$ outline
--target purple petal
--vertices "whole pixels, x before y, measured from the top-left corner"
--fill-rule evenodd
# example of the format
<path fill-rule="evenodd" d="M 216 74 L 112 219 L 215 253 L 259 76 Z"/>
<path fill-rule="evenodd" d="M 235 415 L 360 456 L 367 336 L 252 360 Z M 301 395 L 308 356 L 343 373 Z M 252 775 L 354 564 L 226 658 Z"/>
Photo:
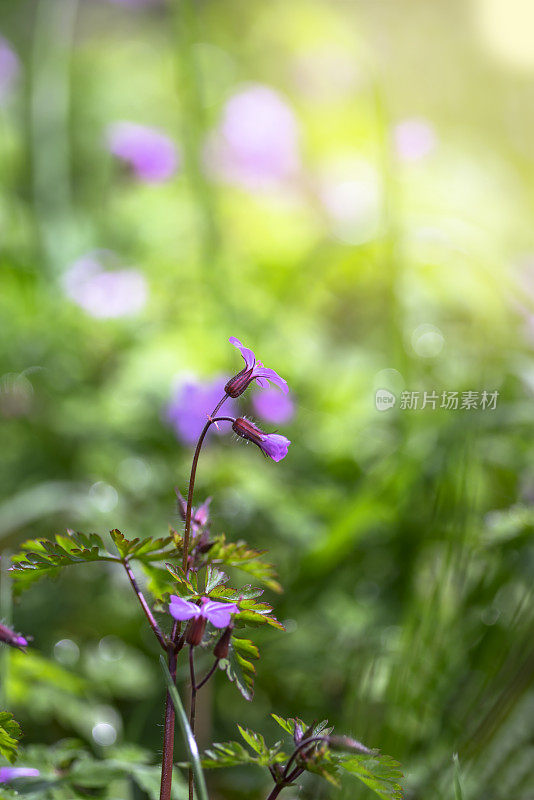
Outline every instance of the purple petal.
<path fill-rule="evenodd" d="M 0 770 L 0 783 L 5 783 L 17 778 L 26 777 L 38 777 L 40 774 L 39 770 L 33 768 L 15 767 L 2 767 Z"/>
<path fill-rule="evenodd" d="M 238 606 L 234 603 L 208 601 L 203 607 L 203 614 L 216 628 L 223 628 L 228 626 L 230 622 L 231 614 L 238 612 Z"/>
<path fill-rule="evenodd" d="M 258 369 L 255 369 L 253 374 L 256 378 L 257 382 L 262 388 L 266 388 L 265 384 L 259 381 L 264 377 L 276 385 L 286 394 L 290 391 L 289 390 L 287 382 L 273 370 L 262 366 Z"/>
<path fill-rule="evenodd" d="M 185 621 L 201 615 L 201 610 L 198 605 L 175 595 L 171 595 L 169 607 L 169 612 L 176 620 Z"/>
<path fill-rule="evenodd" d="M 111 125 L 108 130 L 108 146 L 112 154 L 129 164 L 139 179 L 148 182 L 161 182 L 169 179 L 177 169 L 178 163 L 178 155 L 173 141 L 159 130 L 131 122 L 121 121 Z"/>
<path fill-rule="evenodd" d="M 273 461 L 278 462 L 282 460 L 287 454 L 289 445 L 291 444 L 290 440 L 283 436 L 278 434 L 265 434 L 260 445 L 261 448 L 266 455 L 270 457 Z"/>
<path fill-rule="evenodd" d="M 208 497 L 204 503 L 200 506 L 199 506 L 194 515 L 194 520 L 195 524 L 201 527 L 205 525 L 208 521 L 209 517 L 209 508 L 212 498 Z"/>
<path fill-rule="evenodd" d="M 254 352 L 247 348 L 235 337 L 230 337 L 229 342 L 239 349 L 245 362 L 246 368 L 249 369 L 254 366 L 256 362 L 256 358 Z"/>

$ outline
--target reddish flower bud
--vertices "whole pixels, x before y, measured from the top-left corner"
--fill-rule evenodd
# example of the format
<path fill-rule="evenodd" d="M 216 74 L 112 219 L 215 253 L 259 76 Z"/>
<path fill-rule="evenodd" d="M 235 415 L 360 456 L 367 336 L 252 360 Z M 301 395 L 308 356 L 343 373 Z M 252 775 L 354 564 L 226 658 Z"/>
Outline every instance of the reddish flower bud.
<path fill-rule="evenodd" d="M 262 452 L 276 462 L 280 461 L 286 456 L 290 442 L 286 437 L 278 434 L 268 434 L 264 432 L 247 419 L 240 417 L 235 420 L 232 425 L 233 431 L 243 438 L 253 442 L 262 450 Z"/>
<path fill-rule="evenodd" d="M 216 644 L 213 651 L 216 658 L 219 659 L 224 659 L 228 657 L 229 647 L 233 630 L 233 626 L 228 626 L 224 631 L 222 635 Z"/>
<path fill-rule="evenodd" d="M 193 646 L 198 646 L 202 640 L 206 625 L 206 618 L 200 615 L 190 620 L 186 633 L 186 642 Z"/>

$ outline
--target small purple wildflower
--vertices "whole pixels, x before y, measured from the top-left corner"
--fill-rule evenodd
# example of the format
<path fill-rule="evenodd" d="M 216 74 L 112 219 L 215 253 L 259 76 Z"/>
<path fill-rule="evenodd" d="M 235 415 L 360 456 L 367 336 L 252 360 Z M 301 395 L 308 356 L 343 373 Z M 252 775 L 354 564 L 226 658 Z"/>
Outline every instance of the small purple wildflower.
<path fill-rule="evenodd" d="M 16 80 L 20 69 L 20 64 L 19 59 L 9 43 L 4 37 L 0 36 L 0 103 L 4 101 L 11 91 Z"/>
<path fill-rule="evenodd" d="M 410 118 L 402 121 L 396 125 L 393 131 L 393 135 L 395 151 L 399 160 L 405 162 L 413 162 L 421 160 L 435 149 L 437 141 L 435 130 L 430 123 L 423 119 L 415 118 Z"/>
<path fill-rule="evenodd" d="M 107 139 L 109 149 L 111 153 L 128 164 L 139 179 L 146 182 L 153 183 L 166 181 L 174 174 L 178 165 L 178 156 L 175 145 L 170 138 L 157 129 L 126 121 L 113 123 L 108 129 Z"/>
<path fill-rule="evenodd" d="M 289 394 L 282 394 L 276 389 L 270 387 L 253 394 L 252 401 L 255 413 L 263 419 L 273 424 L 282 424 L 288 422 L 294 416 L 294 404 Z"/>
<path fill-rule="evenodd" d="M 230 622 L 232 614 L 238 613 L 238 606 L 234 603 L 213 601 L 206 597 L 202 597 L 200 606 L 192 602 L 171 594 L 169 608 L 170 613 L 177 621 L 184 621 L 194 619 L 203 619 L 210 622 L 215 628 L 224 628 L 228 626 Z"/>
<path fill-rule="evenodd" d="M 0 642 L 3 642 L 13 647 L 23 650 L 28 646 L 28 640 L 23 636 L 16 633 L 5 625 L 0 624 Z"/>
<path fill-rule="evenodd" d="M 287 454 L 289 446 L 292 443 L 286 437 L 278 434 L 268 434 L 264 432 L 248 420 L 242 417 L 235 420 L 232 425 L 233 430 L 241 437 L 250 441 L 257 445 L 266 456 L 270 457 L 273 461 L 278 462 L 282 460 Z"/>
<path fill-rule="evenodd" d="M 0 783 L 6 783 L 18 778 L 29 777 L 38 777 L 40 774 L 39 770 L 33 768 L 15 767 L 0 767 Z"/>
<path fill-rule="evenodd" d="M 262 362 L 256 360 L 256 356 L 251 350 L 247 348 L 235 337 L 230 337 L 229 342 L 239 349 L 245 362 L 245 366 L 239 373 L 229 380 L 224 388 L 226 393 L 231 397 L 235 398 L 242 394 L 246 389 L 250 383 L 254 380 L 263 388 L 268 388 L 268 381 L 270 381 L 278 386 L 286 395 L 289 391 L 287 382 L 283 379 L 272 369 L 265 368 Z"/>
<path fill-rule="evenodd" d="M 214 409 L 225 393 L 225 378 L 217 378 L 208 382 L 202 382 L 194 379 L 180 380 L 175 386 L 172 393 L 171 399 L 166 408 L 165 415 L 167 421 L 173 428 L 178 439 L 187 445 L 195 444 L 207 420 L 208 416 Z M 228 416 L 234 416 L 233 404 L 227 402 Z M 211 426 L 210 432 L 214 430 L 215 426 Z"/>
<path fill-rule="evenodd" d="M 80 258 L 71 266 L 64 276 L 63 283 L 66 294 L 78 305 L 94 318 L 115 318 L 138 313 L 146 304 L 148 292 L 146 281 L 141 272 L 132 268 L 115 269 L 109 270 L 104 267 L 102 260 L 111 255 L 105 251 L 96 251 Z"/>
<path fill-rule="evenodd" d="M 268 188 L 297 174 L 300 163 L 298 124 L 291 108 L 277 92 L 269 87 L 254 83 L 233 95 L 226 103 L 220 125 L 208 141 L 206 155 L 207 165 L 220 179 L 254 190 Z"/>

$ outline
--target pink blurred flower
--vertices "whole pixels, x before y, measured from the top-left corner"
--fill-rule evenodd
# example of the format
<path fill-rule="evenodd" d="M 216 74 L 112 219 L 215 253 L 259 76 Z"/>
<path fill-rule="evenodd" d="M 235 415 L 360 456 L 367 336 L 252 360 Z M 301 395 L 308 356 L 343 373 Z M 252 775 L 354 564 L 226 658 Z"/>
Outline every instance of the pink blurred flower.
<path fill-rule="evenodd" d="M 175 172 L 178 166 L 178 155 L 174 142 L 167 136 L 157 129 L 126 121 L 120 121 L 109 126 L 107 134 L 108 147 L 111 153 L 128 164 L 139 179 L 146 182 L 162 182 L 168 180 Z"/>
<path fill-rule="evenodd" d="M 293 111 L 286 101 L 274 89 L 258 84 L 252 84 L 232 96 L 225 104 L 220 124 L 208 140 L 206 151 L 207 166 L 215 175 L 223 180 L 251 189 L 268 188 L 295 175 L 300 167 L 299 136 L 298 124 Z"/>
<path fill-rule="evenodd" d="M 294 414 L 294 405 L 290 396 L 281 394 L 281 392 L 273 388 L 269 388 L 253 394 L 252 401 L 255 413 L 263 419 L 273 424 L 282 424 L 291 420 Z"/>
<path fill-rule="evenodd" d="M 195 444 L 210 414 L 224 395 L 226 379 L 222 376 L 209 381 L 202 381 L 195 379 L 180 379 L 174 387 L 170 401 L 167 406 L 165 412 L 166 420 L 173 428 L 178 439 L 187 445 Z M 226 400 L 224 415 L 234 416 L 235 412 L 234 406 L 231 400 Z M 211 426 L 210 432 L 214 431 L 215 426 Z"/>
<path fill-rule="evenodd" d="M 19 59 L 9 43 L 4 37 L 0 36 L 0 102 L 4 101 L 11 91 L 19 73 L 20 69 L 20 64 Z"/>
<path fill-rule="evenodd" d="M 401 161 L 408 162 L 412 162 L 420 160 L 431 153 L 435 148 L 437 144 L 437 137 L 434 129 L 432 125 L 424 119 L 416 118 L 409 118 L 400 122 L 394 127 L 393 134 L 394 146 L 397 157 Z"/>
<path fill-rule="evenodd" d="M 109 259 L 110 254 L 106 251 L 96 251 L 80 258 L 72 265 L 63 278 L 63 283 L 66 295 L 92 316 L 98 318 L 114 318 L 138 313 L 146 304 L 148 292 L 145 278 L 139 270 L 133 268 L 107 269 L 101 259 Z"/>

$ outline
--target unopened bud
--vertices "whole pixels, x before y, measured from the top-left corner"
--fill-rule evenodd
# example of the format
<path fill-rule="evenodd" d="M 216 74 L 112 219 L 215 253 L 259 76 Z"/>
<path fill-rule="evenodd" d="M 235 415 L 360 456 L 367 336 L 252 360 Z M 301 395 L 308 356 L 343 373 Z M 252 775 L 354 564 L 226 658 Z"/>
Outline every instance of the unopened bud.
<path fill-rule="evenodd" d="M 26 638 L 16 633 L 5 625 L 0 624 L 0 640 L 11 646 L 22 650 L 28 646 L 28 642 Z"/>
<path fill-rule="evenodd" d="M 217 659 L 224 659 L 228 657 L 229 647 L 233 630 L 233 626 L 228 626 L 224 631 L 222 635 L 217 642 L 214 648 L 214 654 Z"/>
<path fill-rule="evenodd" d="M 242 394 L 247 388 L 253 379 L 253 375 L 254 367 L 245 368 L 228 381 L 224 389 L 225 393 L 232 398 L 236 398 Z"/>

